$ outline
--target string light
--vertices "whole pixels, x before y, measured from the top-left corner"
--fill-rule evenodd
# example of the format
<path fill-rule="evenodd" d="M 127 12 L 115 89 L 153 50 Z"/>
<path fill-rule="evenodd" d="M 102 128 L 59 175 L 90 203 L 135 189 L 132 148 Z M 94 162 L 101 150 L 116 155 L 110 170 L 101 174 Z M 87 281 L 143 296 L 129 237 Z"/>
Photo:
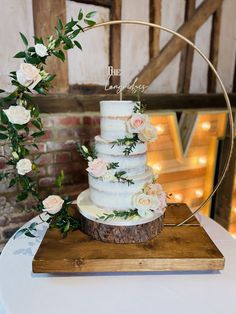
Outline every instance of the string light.
<path fill-rule="evenodd" d="M 208 121 L 206 121 L 201 124 L 201 128 L 205 131 L 209 131 L 211 128 L 211 123 Z"/>
<path fill-rule="evenodd" d="M 175 201 L 180 202 L 183 200 L 183 195 L 181 193 L 178 193 L 174 194 L 174 197 Z"/>
<path fill-rule="evenodd" d="M 157 164 L 153 164 L 152 167 L 155 173 L 156 172 L 160 172 L 162 168 L 160 164 L 156 163 Z"/>
<path fill-rule="evenodd" d="M 164 133 L 165 129 L 163 125 L 156 125 L 155 127 L 158 135 L 160 135 Z"/>
<path fill-rule="evenodd" d="M 202 156 L 198 158 L 198 163 L 201 165 L 206 165 L 207 163 L 207 158 L 204 156 Z"/>
<path fill-rule="evenodd" d="M 201 189 L 196 189 L 195 191 L 195 195 L 198 199 L 199 198 L 203 197 L 203 190 Z"/>
<path fill-rule="evenodd" d="M 233 208 L 233 213 L 236 214 L 236 207 Z"/>

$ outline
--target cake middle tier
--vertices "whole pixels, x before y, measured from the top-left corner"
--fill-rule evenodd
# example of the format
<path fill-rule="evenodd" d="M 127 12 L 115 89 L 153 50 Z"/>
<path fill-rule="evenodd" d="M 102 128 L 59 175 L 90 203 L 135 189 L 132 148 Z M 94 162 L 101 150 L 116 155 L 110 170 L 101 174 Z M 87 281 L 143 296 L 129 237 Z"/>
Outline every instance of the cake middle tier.
<path fill-rule="evenodd" d="M 118 182 L 106 181 L 99 178 L 92 177 L 89 173 L 89 180 L 90 198 L 93 203 L 97 206 L 104 209 L 109 210 L 128 210 L 134 208 L 132 203 L 133 195 L 141 191 L 146 183 L 151 183 L 153 179 L 153 175 L 152 171 L 150 167 L 148 167 L 145 172 L 139 175 L 135 175 L 128 177 L 133 180 L 133 184 L 128 185 L 126 182 Z"/>
<path fill-rule="evenodd" d="M 119 145 L 115 145 L 110 141 L 104 140 L 99 136 L 95 136 L 95 148 L 98 157 L 110 163 L 119 163 L 119 168 L 118 166 L 117 171 L 126 171 L 127 175 L 132 174 L 139 174 L 145 172 L 146 168 L 147 158 L 147 147 L 146 143 L 137 143 L 135 148 L 130 154 L 126 156 L 123 152 L 126 146 L 122 145 L 118 146 Z"/>

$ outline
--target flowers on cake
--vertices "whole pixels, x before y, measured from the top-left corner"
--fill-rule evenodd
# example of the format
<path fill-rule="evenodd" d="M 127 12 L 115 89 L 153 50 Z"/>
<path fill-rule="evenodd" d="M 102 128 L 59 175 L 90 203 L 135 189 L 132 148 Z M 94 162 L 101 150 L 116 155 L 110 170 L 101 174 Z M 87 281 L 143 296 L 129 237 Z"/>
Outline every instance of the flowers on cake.
<path fill-rule="evenodd" d="M 64 201 L 60 196 L 56 195 L 50 195 L 42 202 L 44 207 L 43 211 L 47 212 L 48 213 L 53 215 L 57 213 L 62 209 Z"/>
<path fill-rule="evenodd" d="M 145 114 L 135 113 L 137 114 L 133 114 L 129 120 L 128 120 L 126 124 L 127 124 L 127 129 L 129 133 L 139 133 L 147 126 L 148 122 L 148 116 Z"/>
<path fill-rule="evenodd" d="M 105 175 L 107 171 L 107 169 L 108 163 L 104 160 L 100 158 L 96 158 L 91 161 L 88 162 L 88 168 L 86 170 L 92 175 L 96 177 L 101 177 Z"/>
<path fill-rule="evenodd" d="M 156 183 L 146 183 L 142 191 L 137 193 L 133 195 L 132 202 L 132 206 L 137 209 L 139 216 L 144 217 L 150 215 L 152 211 L 157 212 L 162 212 L 165 207 L 167 206 L 166 201 L 166 194 L 163 190 L 161 185 Z"/>
<path fill-rule="evenodd" d="M 139 139 L 143 142 L 154 142 L 157 138 L 157 132 L 154 126 L 150 124 L 148 124 L 138 135 Z"/>

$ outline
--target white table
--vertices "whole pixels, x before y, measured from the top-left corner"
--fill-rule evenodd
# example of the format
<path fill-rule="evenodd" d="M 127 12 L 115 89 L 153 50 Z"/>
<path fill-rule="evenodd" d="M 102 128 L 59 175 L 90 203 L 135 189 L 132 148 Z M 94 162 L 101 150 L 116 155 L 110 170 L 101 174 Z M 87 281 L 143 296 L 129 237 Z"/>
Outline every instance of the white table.
<path fill-rule="evenodd" d="M 116 274 L 112 273 L 106 274 L 59 275 L 35 274 L 31 272 L 32 259 L 47 229 L 47 225 L 41 225 L 38 239 L 31 239 L 24 237 L 9 240 L 0 257 L 0 313 L 13 314 L 114 314 L 137 314 L 141 313 L 148 314 L 212 314 L 235 313 L 236 309 L 236 241 L 225 230 L 212 220 L 206 217 L 200 216 L 201 223 L 222 252 L 226 258 L 226 268 L 220 272 L 189 272 Z"/>

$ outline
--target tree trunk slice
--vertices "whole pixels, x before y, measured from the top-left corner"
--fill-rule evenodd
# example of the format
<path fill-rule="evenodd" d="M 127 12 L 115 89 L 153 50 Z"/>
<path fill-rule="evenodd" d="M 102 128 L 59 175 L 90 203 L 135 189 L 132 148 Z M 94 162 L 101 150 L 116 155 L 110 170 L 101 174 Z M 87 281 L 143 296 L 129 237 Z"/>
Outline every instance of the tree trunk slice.
<path fill-rule="evenodd" d="M 81 214 L 81 219 L 80 217 L 81 225 L 80 229 L 85 233 L 93 238 L 93 239 L 105 242 L 116 243 L 138 243 L 145 242 L 157 236 L 162 231 L 163 227 L 164 215 L 161 216 L 149 222 L 143 224 L 127 226 L 121 226 L 111 225 L 105 224 L 91 220 Z"/>

